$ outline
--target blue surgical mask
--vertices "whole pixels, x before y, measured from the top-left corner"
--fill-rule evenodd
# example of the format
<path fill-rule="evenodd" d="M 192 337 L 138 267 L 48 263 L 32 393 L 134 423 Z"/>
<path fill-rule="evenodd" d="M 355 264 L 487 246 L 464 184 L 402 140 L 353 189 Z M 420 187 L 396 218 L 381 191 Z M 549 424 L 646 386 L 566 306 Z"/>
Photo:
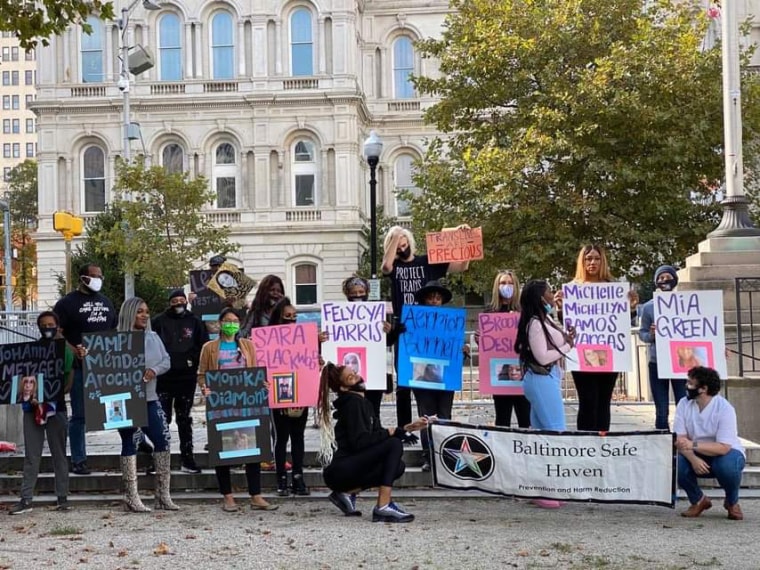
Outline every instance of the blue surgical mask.
<path fill-rule="evenodd" d="M 552 305 L 548 303 L 544 303 L 544 308 L 546 312 L 546 313 L 550 315 L 554 313 L 555 307 Z"/>
<path fill-rule="evenodd" d="M 510 284 L 506 284 L 504 285 L 499 285 L 499 292 L 502 298 L 509 299 L 513 298 L 514 290 L 514 286 Z"/>

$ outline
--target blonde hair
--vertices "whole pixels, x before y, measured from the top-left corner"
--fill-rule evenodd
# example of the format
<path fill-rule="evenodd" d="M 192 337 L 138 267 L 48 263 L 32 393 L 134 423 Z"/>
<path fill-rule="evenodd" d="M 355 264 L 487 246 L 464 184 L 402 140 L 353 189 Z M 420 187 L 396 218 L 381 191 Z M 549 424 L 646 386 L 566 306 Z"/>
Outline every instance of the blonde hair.
<path fill-rule="evenodd" d="M 607 259 L 606 252 L 602 246 L 595 244 L 588 244 L 581 248 L 577 257 L 575 277 L 572 281 L 577 282 L 584 283 L 589 281 L 585 266 L 585 257 L 592 252 L 597 252 L 601 257 L 598 280 L 602 282 L 610 282 L 615 280 L 611 273 Z"/>
<path fill-rule="evenodd" d="M 521 288 L 519 280 L 515 272 L 511 270 L 503 270 L 498 272 L 494 280 L 492 292 L 492 299 L 489 308 L 495 312 L 500 310 L 502 304 L 499 289 L 500 280 L 505 276 L 509 276 L 512 280 L 514 289 L 513 294 L 507 305 L 510 311 L 519 311 L 519 300 L 521 292 Z"/>
<path fill-rule="evenodd" d="M 393 238 L 396 233 L 401 233 L 401 235 L 407 239 L 411 254 L 416 255 L 416 242 L 414 237 L 410 231 L 400 226 L 393 226 L 388 231 L 384 239 L 383 247 L 384 251 L 387 251 Z"/>

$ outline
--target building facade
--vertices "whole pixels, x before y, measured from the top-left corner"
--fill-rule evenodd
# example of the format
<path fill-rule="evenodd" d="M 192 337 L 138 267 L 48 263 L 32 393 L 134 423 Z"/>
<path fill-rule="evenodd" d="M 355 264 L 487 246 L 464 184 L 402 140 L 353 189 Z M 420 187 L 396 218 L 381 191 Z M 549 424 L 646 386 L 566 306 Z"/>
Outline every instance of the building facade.
<path fill-rule="evenodd" d="M 142 153 L 150 163 L 207 177 L 217 200 L 205 214 L 216 223 L 231 225 L 238 260 L 254 279 L 273 272 L 284 280 L 287 293 L 302 307 L 340 297 L 340 282 L 356 270 L 364 246 L 361 232 L 369 218 L 368 168 L 363 157 L 363 140 L 375 129 L 385 143 L 378 169 L 378 203 L 388 213 L 408 220 L 408 206 L 396 198 L 396 189 L 412 187 L 412 164 L 422 153 L 425 139 L 436 133 L 422 121 L 422 113 L 435 101 L 417 96 L 409 75 L 438 73 L 434 62 L 420 58 L 413 41 L 440 34 L 449 3 L 439 0 L 232 0 L 226 1 L 168 0 L 151 12 L 139 5 L 130 16 L 127 42 L 141 45 L 153 52 L 156 66 L 131 80 L 130 121 L 139 123 L 141 138 L 132 143 L 131 156 Z M 38 96 L 39 176 L 38 284 L 41 309 L 58 298 L 56 276 L 64 271 L 63 240 L 52 229 L 52 212 L 66 210 L 87 218 L 96 215 L 110 201 L 117 157 L 124 155 L 122 93 L 119 88 L 121 34 L 117 23 L 90 18 L 91 35 L 74 26 L 40 50 Z"/>

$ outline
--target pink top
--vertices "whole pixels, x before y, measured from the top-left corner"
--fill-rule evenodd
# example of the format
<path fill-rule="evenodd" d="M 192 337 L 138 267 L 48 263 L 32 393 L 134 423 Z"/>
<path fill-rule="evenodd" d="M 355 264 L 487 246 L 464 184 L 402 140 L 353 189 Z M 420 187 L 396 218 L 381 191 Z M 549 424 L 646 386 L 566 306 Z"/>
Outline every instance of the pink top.
<path fill-rule="evenodd" d="M 542 326 L 538 318 L 534 317 L 530 322 L 528 326 L 528 339 L 531 351 L 538 364 L 545 366 L 552 364 L 563 357 L 571 350 L 571 346 L 565 342 L 563 334 L 552 322 L 547 319 L 546 324 L 546 328 L 553 343 L 559 350 L 555 349 L 547 342 L 547 338 Z"/>

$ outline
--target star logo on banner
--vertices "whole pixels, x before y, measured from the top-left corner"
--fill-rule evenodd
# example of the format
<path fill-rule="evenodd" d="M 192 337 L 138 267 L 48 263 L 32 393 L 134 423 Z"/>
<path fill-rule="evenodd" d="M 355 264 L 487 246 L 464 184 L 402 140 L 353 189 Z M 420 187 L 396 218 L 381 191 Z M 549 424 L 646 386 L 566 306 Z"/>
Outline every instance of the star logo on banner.
<path fill-rule="evenodd" d="M 479 438 L 472 435 L 456 434 L 444 440 L 441 446 L 441 460 L 445 469 L 452 475 L 460 479 L 479 480 L 487 479 L 492 474 L 494 467 L 493 455 L 489 447 Z"/>

